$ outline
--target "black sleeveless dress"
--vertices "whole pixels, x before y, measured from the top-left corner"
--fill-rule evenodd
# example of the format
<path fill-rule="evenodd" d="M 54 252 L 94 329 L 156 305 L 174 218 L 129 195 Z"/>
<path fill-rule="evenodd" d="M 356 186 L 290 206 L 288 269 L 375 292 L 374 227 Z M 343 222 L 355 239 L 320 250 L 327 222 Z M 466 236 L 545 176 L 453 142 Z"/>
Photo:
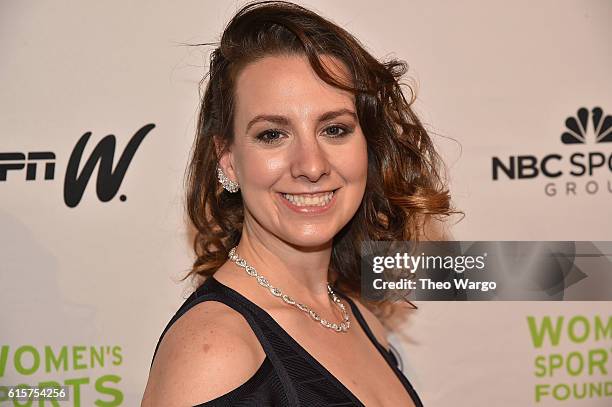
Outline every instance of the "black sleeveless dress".
<path fill-rule="evenodd" d="M 362 402 L 288 334 L 268 313 L 236 291 L 210 276 L 182 305 L 167 325 L 160 337 L 155 350 L 154 358 L 163 337 L 172 324 L 176 321 L 192 307 L 204 301 L 219 301 L 239 312 L 246 320 L 257 337 L 266 355 L 265 359 L 255 374 L 240 386 L 219 397 L 194 407 L 249 406 L 293 406 L 313 407 L 352 406 L 365 407 Z M 377 341 L 354 302 L 342 293 L 336 292 L 348 302 L 359 324 L 398 377 L 417 407 L 422 407 L 422 402 L 408 380 L 398 368 L 396 358 Z"/>

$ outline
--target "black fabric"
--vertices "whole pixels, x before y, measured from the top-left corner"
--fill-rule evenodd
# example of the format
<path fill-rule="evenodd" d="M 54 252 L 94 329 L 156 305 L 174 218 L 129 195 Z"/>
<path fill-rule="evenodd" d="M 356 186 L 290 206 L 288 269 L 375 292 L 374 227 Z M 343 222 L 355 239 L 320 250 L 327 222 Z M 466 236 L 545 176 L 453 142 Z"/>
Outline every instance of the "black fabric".
<path fill-rule="evenodd" d="M 219 301 L 239 312 L 247 321 L 264 349 L 266 356 L 262 364 L 253 376 L 237 388 L 213 400 L 200 404 L 194 407 L 257 406 L 276 406 L 280 407 L 291 406 L 317 407 L 356 406 L 364 407 L 364 404 L 300 345 L 265 311 L 239 293 L 215 279 L 210 277 L 185 301 L 164 329 L 157 344 L 153 358 L 156 354 L 163 337 L 170 327 L 175 322 L 192 307 L 204 301 Z M 348 297 L 338 292 L 349 304 L 358 322 L 401 381 L 417 407 L 422 407 L 422 403 L 408 380 L 398 368 L 396 358 L 378 342 L 354 302 Z"/>

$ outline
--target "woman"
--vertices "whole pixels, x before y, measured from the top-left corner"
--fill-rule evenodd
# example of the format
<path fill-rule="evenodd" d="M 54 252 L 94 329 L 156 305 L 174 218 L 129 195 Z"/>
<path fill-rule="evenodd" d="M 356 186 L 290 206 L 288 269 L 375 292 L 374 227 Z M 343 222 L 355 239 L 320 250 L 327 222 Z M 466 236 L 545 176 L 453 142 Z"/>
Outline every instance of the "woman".
<path fill-rule="evenodd" d="M 418 240 L 428 216 L 450 214 L 448 191 L 443 189 L 437 170 L 439 160 L 428 135 L 402 95 L 398 81 L 407 68 L 402 61 L 378 62 L 347 32 L 308 9 L 286 2 L 266 2 L 247 5 L 231 20 L 211 58 L 208 84 L 203 99 L 188 179 L 188 213 L 198 233 L 193 244 L 198 256 L 190 275 L 207 278 L 178 311 L 164 331 L 156 349 L 142 406 L 421 406 L 421 401 L 389 352 L 383 325 L 360 301 L 359 247 L 362 240 Z"/>

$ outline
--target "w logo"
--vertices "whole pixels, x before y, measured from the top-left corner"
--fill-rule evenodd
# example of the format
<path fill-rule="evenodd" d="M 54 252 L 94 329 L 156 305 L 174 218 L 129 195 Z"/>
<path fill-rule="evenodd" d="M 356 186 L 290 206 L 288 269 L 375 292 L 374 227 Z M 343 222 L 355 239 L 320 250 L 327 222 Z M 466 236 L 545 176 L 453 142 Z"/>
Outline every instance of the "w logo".
<path fill-rule="evenodd" d="M 565 132 L 561 135 L 561 141 L 565 144 L 581 144 L 586 143 L 586 136 L 589 125 L 589 115 L 591 118 L 592 126 L 595 137 L 595 143 L 612 142 L 612 116 L 608 115 L 604 115 L 603 110 L 599 107 L 594 107 L 590 113 L 584 106 L 577 111 L 577 116 L 567 118 L 565 123 L 567 128 Z"/>
<path fill-rule="evenodd" d="M 113 165 L 116 142 L 115 136 L 111 134 L 103 138 L 97 145 L 85 163 L 79 174 L 78 170 L 86 144 L 91 136 L 91 132 L 85 133 L 78 141 L 72 152 L 66 169 L 64 185 L 64 200 L 67 206 L 72 208 L 77 206 L 81 200 L 85 189 L 96 166 L 99 162 L 96 183 L 96 192 L 99 199 L 103 202 L 111 200 L 116 194 L 121 184 L 133 157 L 144 138 L 155 126 L 154 124 L 147 124 L 137 131 L 131 139 L 120 157 L 113 172 Z M 120 196 L 121 200 L 125 200 L 125 196 Z"/>

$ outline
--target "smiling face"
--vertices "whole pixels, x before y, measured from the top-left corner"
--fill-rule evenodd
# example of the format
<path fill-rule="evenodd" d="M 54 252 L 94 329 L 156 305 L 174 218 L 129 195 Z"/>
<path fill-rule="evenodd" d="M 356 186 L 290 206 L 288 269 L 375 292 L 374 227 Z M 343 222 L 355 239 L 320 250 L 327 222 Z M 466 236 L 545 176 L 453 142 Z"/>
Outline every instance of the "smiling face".
<path fill-rule="evenodd" d="M 270 234 L 290 244 L 303 247 L 313 247 L 327 244 L 354 215 L 364 195 L 367 173 L 367 145 L 356 115 L 353 95 L 327 84 L 316 75 L 304 56 L 269 56 L 245 66 L 237 75 L 235 90 L 234 142 L 221 160 L 221 166 L 229 178 L 239 183 L 244 204 L 245 225 L 258 233 Z M 339 60 L 325 56 L 320 59 L 333 73 L 347 79 L 347 72 Z"/>

